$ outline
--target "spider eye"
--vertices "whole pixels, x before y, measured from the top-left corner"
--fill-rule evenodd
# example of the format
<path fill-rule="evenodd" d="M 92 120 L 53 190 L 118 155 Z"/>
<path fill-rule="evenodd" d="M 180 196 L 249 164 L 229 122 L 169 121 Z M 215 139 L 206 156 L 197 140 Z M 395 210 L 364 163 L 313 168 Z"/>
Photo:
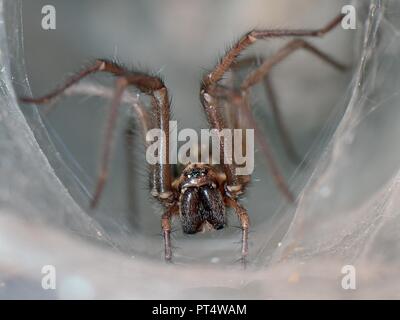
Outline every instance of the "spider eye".
<path fill-rule="evenodd" d="M 191 174 L 187 174 L 186 176 L 187 178 L 191 178 Z"/>

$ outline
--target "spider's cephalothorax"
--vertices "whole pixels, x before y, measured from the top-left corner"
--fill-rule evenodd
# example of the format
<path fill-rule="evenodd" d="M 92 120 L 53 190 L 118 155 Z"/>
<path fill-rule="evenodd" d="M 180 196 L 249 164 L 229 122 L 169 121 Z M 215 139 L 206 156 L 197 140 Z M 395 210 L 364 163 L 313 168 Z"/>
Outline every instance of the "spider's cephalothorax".
<path fill-rule="evenodd" d="M 215 169 L 211 166 L 204 164 L 190 164 L 185 169 L 179 179 L 178 192 L 179 190 L 179 214 L 184 234 L 193 234 L 202 231 L 214 229 L 218 230 L 224 227 L 226 218 L 225 213 L 225 207 L 223 195 L 224 182 L 225 178 L 222 174 L 218 175 Z"/>
<path fill-rule="evenodd" d="M 242 231 L 242 262 L 247 255 L 249 220 L 247 212 L 239 203 L 238 196 L 244 192 L 251 176 L 237 176 L 235 163 L 224 163 L 223 158 L 220 166 L 216 167 L 205 164 L 189 164 L 178 179 L 172 181 L 171 165 L 168 160 L 170 104 L 167 88 L 160 77 L 128 69 L 115 62 L 100 59 L 70 78 L 60 87 L 46 95 L 38 98 L 22 98 L 21 102 L 43 104 L 48 103 L 58 96 L 69 91 L 71 87 L 87 76 L 99 72 L 107 72 L 116 76 L 115 86 L 105 138 L 100 172 L 91 206 L 96 207 L 106 181 L 110 159 L 111 144 L 120 105 L 128 86 L 133 86 L 151 98 L 152 111 L 147 110 L 139 103 L 134 103 L 134 108 L 144 136 L 151 127 L 161 129 L 165 134 L 160 140 L 161 148 L 166 154 L 158 154 L 158 162 L 150 167 L 151 194 L 162 204 L 165 210 L 161 220 L 164 242 L 165 259 L 169 261 L 172 257 L 170 234 L 172 217 L 179 215 L 185 233 L 194 233 L 208 228 L 219 229 L 225 225 L 225 207 L 233 208 L 239 219 Z M 289 201 L 295 201 L 281 174 L 264 137 L 260 135 L 256 122 L 252 114 L 248 97 L 250 88 L 262 82 L 267 92 L 275 119 L 288 155 L 294 158 L 295 151 L 283 124 L 268 75 L 271 68 L 299 49 L 304 49 L 339 70 L 345 70 L 344 66 L 300 37 L 321 37 L 339 25 L 344 15 L 338 15 L 324 27 L 319 29 L 287 30 L 252 30 L 239 39 L 222 58 L 212 71 L 205 75 L 202 82 L 200 96 L 202 105 L 211 128 L 219 131 L 225 128 L 253 128 L 257 141 L 270 169 L 278 188 Z M 292 40 L 272 56 L 266 59 L 244 78 L 240 85 L 234 88 L 222 85 L 221 80 L 229 70 L 233 77 L 238 69 L 251 66 L 260 59 L 253 57 L 237 59 L 242 52 L 258 40 L 270 38 L 290 36 L 300 38 Z M 219 140 L 220 150 L 224 152 L 224 141 L 220 136 Z"/>

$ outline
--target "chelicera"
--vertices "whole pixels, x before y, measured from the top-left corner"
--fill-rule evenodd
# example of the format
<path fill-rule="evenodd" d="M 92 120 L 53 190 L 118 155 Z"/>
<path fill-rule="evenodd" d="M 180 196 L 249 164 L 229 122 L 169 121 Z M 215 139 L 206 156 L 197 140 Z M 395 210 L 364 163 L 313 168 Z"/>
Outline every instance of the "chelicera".
<path fill-rule="evenodd" d="M 220 165 L 213 165 L 205 163 L 192 163 L 186 166 L 178 177 L 173 177 L 171 166 L 168 161 L 170 102 L 167 88 L 159 76 L 128 69 L 117 63 L 101 58 L 68 79 L 63 85 L 46 95 L 36 98 L 20 98 L 25 103 L 47 104 L 86 77 L 99 71 L 113 74 L 116 78 L 105 136 L 100 171 L 91 203 L 91 207 L 96 207 L 108 176 L 112 138 L 120 105 L 124 92 L 129 85 L 150 97 L 151 108 L 146 108 L 140 104 L 135 105 L 136 117 L 144 134 L 151 128 L 158 128 L 167 133 L 161 143 L 166 151 L 166 158 L 160 153 L 158 163 L 150 166 L 150 193 L 165 208 L 161 218 L 161 227 L 163 233 L 165 260 L 170 261 L 172 257 L 171 242 L 171 219 L 179 216 L 184 233 L 192 234 L 209 229 L 222 229 L 226 223 L 226 208 L 233 208 L 240 222 L 242 232 L 241 245 L 241 254 L 243 262 L 248 254 L 249 217 L 246 210 L 239 202 L 239 198 L 245 191 L 247 185 L 250 181 L 250 176 L 240 176 L 235 174 L 236 164 L 228 164 L 223 161 L 224 140 L 219 139 L 222 160 Z M 294 198 L 278 169 L 266 140 L 260 134 L 252 114 L 248 96 L 250 88 L 259 83 L 264 85 L 271 100 L 273 114 L 280 130 L 284 144 L 289 156 L 296 158 L 296 152 L 286 131 L 274 100 L 274 96 L 268 76 L 271 68 L 299 49 L 303 49 L 341 71 L 346 67 L 303 39 L 303 37 L 321 37 L 336 27 L 344 17 L 340 14 L 322 28 L 313 30 L 254 30 L 247 33 L 229 49 L 212 71 L 204 75 L 200 90 L 200 99 L 211 128 L 221 130 L 229 126 L 233 128 L 254 128 L 256 139 L 265 158 L 278 188 L 289 202 L 294 202 Z M 258 40 L 280 37 L 296 37 L 270 57 L 265 59 L 245 77 L 239 86 L 233 87 L 222 84 L 222 78 L 229 71 L 234 75 L 237 71 L 254 63 L 254 57 L 238 59 L 239 54 Z"/>

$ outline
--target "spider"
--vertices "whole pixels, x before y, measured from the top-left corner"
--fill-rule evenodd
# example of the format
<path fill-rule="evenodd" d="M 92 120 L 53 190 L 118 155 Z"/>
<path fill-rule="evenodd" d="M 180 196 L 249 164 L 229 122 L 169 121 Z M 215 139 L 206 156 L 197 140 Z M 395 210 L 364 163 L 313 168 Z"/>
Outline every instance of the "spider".
<path fill-rule="evenodd" d="M 105 59 L 99 59 L 72 76 L 62 85 L 46 95 L 36 98 L 23 97 L 19 99 L 24 103 L 46 104 L 61 95 L 85 77 L 98 72 L 110 73 L 116 77 L 105 135 L 100 170 L 91 204 L 92 209 L 97 205 L 107 179 L 110 159 L 112 138 L 120 105 L 126 88 L 131 85 L 151 99 L 151 110 L 147 110 L 140 104 L 136 104 L 134 110 L 144 133 L 151 128 L 158 128 L 167 134 L 160 142 L 167 156 L 158 153 L 159 163 L 150 166 L 150 194 L 165 208 L 161 218 L 161 226 L 164 244 L 164 256 L 166 261 L 172 261 L 171 237 L 171 219 L 179 215 L 184 234 L 193 234 L 206 229 L 222 229 L 226 223 L 226 208 L 233 208 L 239 218 L 241 229 L 241 259 L 245 262 L 248 252 L 249 215 L 239 201 L 250 181 L 250 175 L 239 176 L 235 174 L 235 164 L 224 163 L 224 140 L 219 136 L 220 151 L 222 160 L 220 165 L 213 165 L 206 163 L 192 163 L 187 165 L 178 177 L 173 177 L 171 166 L 168 161 L 169 153 L 169 135 L 170 103 L 167 88 L 160 77 L 134 70 L 130 70 L 119 64 Z M 303 39 L 303 37 L 321 37 L 339 25 L 344 15 L 338 15 L 321 29 L 299 30 L 253 30 L 245 34 L 229 49 L 212 70 L 203 77 L 200 90 L 200 99 L 208 120 L 210 127 L 219 131 L 227 127 L 228 122 L 235 128 L 253 127 L 255 131 L 255 136 L 270 169 L 276 185 L 290 203 L 295 200 L 278 169 L 266 140 L 260 135 L 256 122 L 252 115 L 248 96 L 250 88 L 259 83 L 263 83 L 271 100 L 273 112 L 289 156 L 295 157 L 294 148 L 283 125 L 279 112 L 275 104 L 271 85 L 268 79 L 268 73 L 272 68 L 298 49 L 304 49 L 325 62 L 340 70 L 344 70 L 345 66 Z M 251 71 L 237 88 L 223 85 L 220 81 L 229 70 L 233 74 L 247 66 L 251 65 L 255 58 L 237 59 L 242 52 L 258 40 L 286 37 L 294 38 L 269 58 L 262 61 L 255 70 Z M 227 107 L 223 111 L 222 104 Z"/>

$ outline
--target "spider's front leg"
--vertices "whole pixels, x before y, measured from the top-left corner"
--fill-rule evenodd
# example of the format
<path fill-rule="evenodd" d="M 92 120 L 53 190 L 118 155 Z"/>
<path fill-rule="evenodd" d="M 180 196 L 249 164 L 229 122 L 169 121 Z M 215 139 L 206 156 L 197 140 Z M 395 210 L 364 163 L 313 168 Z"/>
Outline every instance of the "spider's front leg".
<path fill-rule="evenodd" d="M 176 202 L 176 197 L 172 189 L 171 182 L 171 175 L 169 161 L 169 128 L 170 106 L 167 89 L 162 81 L 159 77 L 136 71 L 129 70 L 119 64 L 106 60 L 101 59 L 96 61 L 68 79 L 62 85 L 51 92 L 43 96 L 35 98 L 24 97 L 20 98 L 21 102 L 28 103 L 45 104 L 50 102 L 70 89 L 84 78 L 94 73 L 103 72 L 109 73 L 115 75 L 116 79 L 109 116 L 106 129 L 101 161 L 100 171 L 95 190 L 91 203 L 92 208 L 97 205 L 105 185 L 107 179 L 113 139 L 113 134 L 116 124 L 119 107 L 123 99 L 123 94 L 128 86 L 136 87 L 137 89 L 151 98 L 153 109 L 153 119 L 150 119 L 150 114 L 139 104 L 134 104 L 134 110 L 141 126 L 144 136 L 149 128 L 157 128 L 164 132 L 165 139 L 161 139 L 161 151 L 157 154 L 158 159 L 157 164 L 151 165 L 150 172 L 151 193 L 166 209 L 162 222 L 164 232 L 165 252 L 166 259 L 171 259 L 171 247 L 169 235 L 170 231 L 169 220 L 175 212 Z"/>
<path fill-rule="evenodd" d="M 164 257 L 166 261 L 171 261 L 172 257 L 172 248 L 170 235 L 171 233 L 171 219 L 174 215 L 179 213 L 179 207 L 176 205 L 174 205 L 168 209 L 162 216 L 161 221 L 162 229 L 164 244 Z"/>
<path fill-rule="evenodd" d="M 242 262 L 245 267 L 246 264 L 246 258 L 248 254 L 248 235 L 249 231 L 250 223 L 249 217 L 246 209 L 238 203 L 237 199 L 229 198 L 226 201 L 227 205 L 235 210 L 235 212 L 239 219 L 242 231 L 241 248 L 241 254 Z"/>
<path fill-rule="evenodd" d="M 171 230 L 171 226 L 170 222 L 172 217 L 179 213 L 178 200 L 178 196 L 172 187 L 172 183 L 171 166 L 169 160 L 169 133 L 170 103 L 167 88 L 163 84 L 163 87 L 151 93 L 152 110 L 154 127 L 160 130 L 162 134 L 160 136 L 160 149 L 156 151 L 158 160 L 157 163 L 150 166 L 150 184 L 152 196 L 160 202 L 166 210 L 161 219 L 161 225 L 163 234 L 164 246 L 164 256 L 166 261 L 171 261 L 172 257 L 172 249 L 170 236 Z"/>
<path fill-rule="evenodd" d="M 317 37 L 322 36 L 336 27 L 342 19 L 344 15 L 339 15 L 322 28 L 313 30 L 253 30 L 242 37 L 223 57 L 213 70 L 204 76 L 200 94 L 201 101 L 211 127 L 219 132 L 226 127 L 223 117 L 219 109 L 218 100 L 220 97 L 215 93 L 220 89 L 219 82 L 228 70 L 230 70 L 238 58 L 239 54 L 258 40 L 280 37 L 306 37 L 304 36 Z M 274 179 L 279 189 L 282 193 L 290 202 L 294 202 L 294 198 L 283 177 L 275 161 L 269 146 L 265 139 L 260 136 L 257 124 L 252 115 L 248 99 L 248 89 L 266 76 L 271 67 L 281 61 L 297 49 L 303 48 L 311 52 L 327 62 L 340 69 L 342 66 L 326 55 L 304 41 L 300 39 L 291 42 L 274 56 L 263 63 L 259 68 L 245 79 L 240 88 L 241 93 L 238 99 L 233 99 L 240 108 L 241 112 L 244 116 L 247 124 L 254 128 L 256 135 L 258 141 L 266 158 Z M 237 196 L 243 192 L 246 185 L 240 177 L 236 175 L 236 164 L 226 163 L 224 156 L 224 140 L 221 134 L 219 138 L 220 148 L 220 158 L 224 172 L 226 176 L 226 199 L 227 205 L 234 208 L 240 220 L 242 229 L 242 256 L 244 261 L 248 251 L 248 240 L 249 219 L 246 211 L 237 201 Z M 233 97 L 233 92 L 228 92 L 228 96 Z M 237 115 L 235 119 L 239 119 Z"/>
<path fill-rule="evenodd" d="M 247 212 L 238 202 L 238 196 L 243 193 L 250 179 L 248 175 L 242 176 L 236 175 L 236 163 L 227 163 L 224 152 L 225 145 L 224 144 L 224 139 L 220 137 L 220 159 L 226 176 L 225 195 L 225 205 L 234 209 L 240 221 L 242 232 L 242 241 L 241 256 L 243 265 L 245 266 L 248 253 L 248 243 L 249 217 Z M 219 132 L 226 127 L 224 119 L 220 111 L 219 104 L 219 99 L 215 97 L 214 86 L 202 89 L 201 93 L 202 97 L 202 102 L 211 126 Z"/>

